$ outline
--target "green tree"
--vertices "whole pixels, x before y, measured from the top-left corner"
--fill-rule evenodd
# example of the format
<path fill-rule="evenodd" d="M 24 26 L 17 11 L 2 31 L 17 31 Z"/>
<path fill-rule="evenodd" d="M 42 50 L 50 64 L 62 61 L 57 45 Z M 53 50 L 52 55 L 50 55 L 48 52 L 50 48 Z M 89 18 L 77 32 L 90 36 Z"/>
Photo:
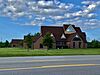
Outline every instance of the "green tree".
<path fill-rule="evenodd" d="M 0 43 L 0 47 L 1 49 L 4 45 L 1 41 Z"/>
<path fill-rule="evenodd" d="M 88 48 L 100 48 L 100 42 L 99 41 L 94 39 L 95 40 L 93 40 L 90 42 L 88 42 Z"/>
<path fill-rule="evenodd" d="M 32 46 L 33 37 L 30 32 L 29 34 L 25 36 L 24 42 L 26 43 L 28 50 L 28 52 L 31 47 L 32 49 Z"/>
<path fill-rule="evenodd" d="M 19 44 L 22 49 L 23 47 L 23 40 L 22 42 L 21 40 Z"/>
<path fill-rule="evenodd" d="M 91 44 L 92 46 L 92 48 L 99 48 L 100 46 L 100 44 L 99 46 L 100 42 L 97 40 L 92 40 Z"/>
<path fill-rule="evenodd" d="M 10 47 L 10 44 L 8 40 L 6 40 L 5 45 L 5 47 Z"/>
<path fill-rule="evenodd" d="M 43 45 L 48 47 L 46 48 L 48 49 L 52 48 L 53 44 L 53 40 L 51 36 L 50 35 L 52 34 L 48 33 L 44 36 L 43 41 Z"/>
<path fill-rule="evenodd" d="M 40 33 L 38 32 L 34 34 L 34 37 L 36 37 L 40 35 Z"/>
<path fill-rule="evenodd" d="M 9 41 L 6 40 L 5 42 L 0 42 L 0 48 L 10 47 L 10 45 Z"/>

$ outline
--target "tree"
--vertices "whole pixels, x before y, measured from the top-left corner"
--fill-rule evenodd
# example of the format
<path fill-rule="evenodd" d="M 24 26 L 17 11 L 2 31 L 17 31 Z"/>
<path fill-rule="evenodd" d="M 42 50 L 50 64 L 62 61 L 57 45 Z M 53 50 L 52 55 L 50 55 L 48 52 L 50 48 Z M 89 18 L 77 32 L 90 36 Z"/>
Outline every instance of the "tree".
<path fill-rule="evenodd" d="M 38 32 L 34 34 L 34 37 L 36 37 L 40 35 L 40 33 Z"/>
<path fill-rule="evenodd" d="M 43 45 L 48 47 L 46 48 L 48 49 L 52 48 L 53 44 L 53 40 L 51 36 L 50 35 L 52 34 L 48 33 L 44 36 L 43 41 Z"/>
<path fill-rule="evenodd" d="M 95 40 L 93 40 L 90 42 L 88 42 L 88 48 L 100 48 L 100 42 L 99 41 L 94 39 Z"/>
<path fill-rule="evenodd" d="M 4 43 L 2 42 L 0 42 L 0 48 L 3 48 L 4 47 Z"/>
<path fill-rule="evenodd" d="M 32 48 L 32 44 L 33 38 L 32 40 L 33 37 L 30 33 L 29 34 L 25 36 L 24 42 L 26 43 L 26 44 L 29 52 L 29 48 Z"/>
<path fill-rule="evenodd" d="M 5 47 L 10 47 L 10 44 L 8 40 L 6 40 L 5 45 Z"/>
<path fill-rule="evenodd" d="M 92 40 L 92 43 L 91 41 L 92 48 L 99 48 L 100 46 L 100 42 L 97 40 Z"/>
<path fill-rule="evenodd" d="M 21 42 L 19 44 L 22 49 L 23 46 L 23 41 L 19 41 Z"/>
<path fill-rule="evenodd" d="M 0 48 L 10 47 L 10 45 L 9 41 L 6 40 L 5 42 L 0 42 Z"/>

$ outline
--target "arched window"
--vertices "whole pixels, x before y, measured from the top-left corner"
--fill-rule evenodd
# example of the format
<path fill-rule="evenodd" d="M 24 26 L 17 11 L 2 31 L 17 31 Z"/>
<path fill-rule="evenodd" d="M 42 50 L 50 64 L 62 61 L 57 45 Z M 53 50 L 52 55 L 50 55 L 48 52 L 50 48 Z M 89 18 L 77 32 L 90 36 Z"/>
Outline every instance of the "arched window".
<path fill-rule="evenodd" d="M 81 39 L 76 37 L 72 40 L 75 41 L 81 41 Z"/>
<path fill-rule="evenodd" d="M 61 39 L 66 39 L 65 35 L 63 34 L 62 33 Z"/>
<path fill-rule="evenodd" d="M 73 48 L 82 48 L 82 41 L 81 37 L 77 36 L 79 35 L 74 35 L 76 36 L 72 39 L 73 43 Z"/>
<path fill-rule="evenodd" d="M 81 41 L 80 37 L 77 35 L 76 35 L 73 40 L 74 41 Z"/>

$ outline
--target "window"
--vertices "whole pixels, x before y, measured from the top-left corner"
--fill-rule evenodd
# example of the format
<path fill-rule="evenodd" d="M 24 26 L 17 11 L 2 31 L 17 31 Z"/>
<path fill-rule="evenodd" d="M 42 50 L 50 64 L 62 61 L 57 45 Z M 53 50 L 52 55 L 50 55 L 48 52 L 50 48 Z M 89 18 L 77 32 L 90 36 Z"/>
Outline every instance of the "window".
<path fill-rule="evenodd" d="M 81 41 L 81 39 L 76 37 L 72 40 L 75 41 Z"/>
<path fill-rule="evenodd" d="M 51 33 L 51 35 L 49 36 L 53 37 L 55 36 Z"/>
<path fill-rule="evenodd" d="M 62 45 L 62 42 L 57 42 L 56 44 L 60 46 Z"/>
<path fill-rule="evenodd" d="M 62 33 L 61 39 L 66 39 L 65 35 L 63 34 Z"/>
<path fill-rule="evenodd" d="M 71 24 L 66 30 L 68 32 L 76 32 L 74 28 L 73 28 Z"/>
<path fill-rule="evenodd" d="M 76 34 L 73 40 L 74 41 L 81 41 L 81 38 L 77 35 Z"/>
<path fill-rule="evenodd" d="M 79 38 L 79 36 L 77 34 L 75 37 Z"/>

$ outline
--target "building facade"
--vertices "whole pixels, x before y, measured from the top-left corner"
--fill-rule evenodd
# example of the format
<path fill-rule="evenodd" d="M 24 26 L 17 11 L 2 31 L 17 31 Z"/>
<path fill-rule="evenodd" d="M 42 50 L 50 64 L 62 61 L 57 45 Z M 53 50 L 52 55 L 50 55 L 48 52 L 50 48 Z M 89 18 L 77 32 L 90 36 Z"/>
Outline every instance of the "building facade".
<path fill-rule="evenodd" d="M 11 43 L 11 47 L 23 47 L 23 40 L 21 39 L 12 39 L 10 45 Z"/>
<path fill-rule="evenodd" d="M 54 42 L 53 44 L 53 48 L 87 48 L 87 46 L 86 35 L 84 31 L 83 33 L 79 27 L 75 27 L 75 25 L 68 25 L 64 24 L 63 26 L 41 26 L 41 34 L 38 39 L 33 43 L 35 44 L 33 44 L 35 49 L 45 48 L 47 47 L 43 46 L 41 42 L 43 38 L 46 34 L 46 33 L 50 33 L 52 38 L 53 38 Z"/>
<path fill-rule="evenodd" d="M 75 27 L 75 25 L 69 25 L 65 24 L 62 26 L 41 26 L 41 30 L 40 35 L 33 37 L 35 36 L 32 36 L 33 42 L 31 48 L 38 49 L 45 49 L 48 47 L 44 46 L 43 47 L 42 41 L 43 37 L 48 33 L 50 33 L 52 38 L 53 38 L 54 42 L 53 43 L 53 48 L 58 48 L 56 49 L 61 48 L 87 48 L 87 45 L 86 36 L 85 32 L 82 32 L 80 28 L 81 27 Z M 20 47 L 20 42 L 23 40 L 14 39 L 16 40 L 13 39 L 11 43 L 12 45 L 12 47 Z M 27 43 L 24 42 L 25 38 L 25 37 L 24 35 L 23 44 L 23 48 L 27 48 Z"/>

